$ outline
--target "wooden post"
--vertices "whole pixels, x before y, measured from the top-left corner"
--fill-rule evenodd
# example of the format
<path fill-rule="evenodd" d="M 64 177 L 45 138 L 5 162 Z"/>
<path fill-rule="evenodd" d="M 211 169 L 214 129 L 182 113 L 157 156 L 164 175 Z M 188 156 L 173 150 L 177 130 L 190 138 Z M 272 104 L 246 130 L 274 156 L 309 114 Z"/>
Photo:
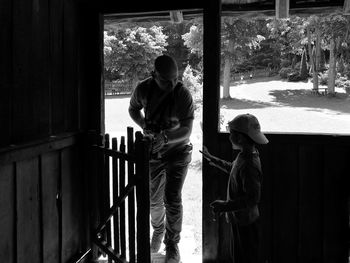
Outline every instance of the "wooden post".
<path fill-rule="evenodd" d="M 115 204 L 118 197 L 119 187 L 119 180 L 118 159 L 117 157 L 113 157 L 112 163 L 113 169 L 113 205 Z M 120 223 L 119 216 L 119 210 L 117 210 L 113 216 L 114 228 L 114 250 L 118 253 L 120 253 L 120 249 L 119 236 L 120 235 L 119 228 L 119 221 Z M 112 138 L 112 149 L 116 151 L 117 151 L 118 145 L 117 138 Z"/>
<path fill-rule="evenodd" d="M 343 13 L 345 15 L 350 15 L 350 0 L 344 0 Z"/>
<path fill-rule="evenodd" d="M 89 194 L 90 214 L 90 232 L 92 236 L 92 240 L 94 238 L 95 230 L 98 225 L 101 219 L 100 208 L 99 210 L 100 202 L 100 181 L 98 177 L 98 172 L 101 167 L 101 161 L 98 153 L 94 150 L 90 150 L 89 153 L 88 171 L 89 177 L 88 190 Z M 88 132 L 88 142 L 90 146 L 95 145 L 102 146 L 102 136 L 95 131 L 92 130 Z M 98 259 L 99 255 L 99 250 L 96 245 L 92 245 L 92 260 Z"/>
<path fill-rule="evenodd" d="M 149 188 L 149 142 L 143 138 L 142 132 L 136 132 L 136 172 L 137 180 L 136 187 L 137 209 L 137 262 L 149 263 L 151 262 L 150 255 L 150 211 Z"/>
<path fill-rule="evenodd" d="M 290 6 L 289 0 L 276 0 L 275 8 L 276 12 L 276 17 L 277 19 L 284 18 L 288 18 L 289 16 L 289 4 Z"/>
<path fill-rule="evenodd" d="M 122 258 L 126 259 L 126 240 L 125 219 L 125 202 L 122 202 L 120 206 L 120 247 L 121 251 L 120 253 Z M 119 162 L 119 192 L 122 193 L 125 187 L 125 160 L 120 159 Z M 123 136 L 122 135 L 121 139 L 119 151 L 123 153 L 125 153 L 125 137 Z"/>
<path fill-rule="evenodd" d="M 102 217 L 103 219 L 107 218 L 110 205 L 110 165 L 109 156 L 106 154 L 104 154 L 104 164 L 102 182 L 103 185 L 102 190 L 103 206 L 103 210 Z M 107 246 L 111 246 L 111 223 L 109 220 L 106 224 L 106 236 Z M 110 138 L 109 134 L 105 134 L 105 139 L 104 146 L 105 150 L 110 148 Z M 108 262 L 112 262 L 109 256 L 108 258 Z"/>
<path fill-rule="evenodd" d="M 176 23 L 178 24 L 183 22 L 183 15 L 181 11 L 170 11 L 170 19 L 172 23 Z"/>
<path fill-rule="evenodd" d="M 134 189 L 132 190 L 131 190 L 128 196 L 128 216 L 129 238 L 129 259 L 130 263 L 134 263 L 136 259 L 135 256 L 135 193 Z M 127 153 L 130 154 L 134 154 L 134 149 L 133 128 L 131 127 L 127 127 Z M 129 160 L 127 165 L 128 173 L 128 184 L 134 180 L 134 163 L 130 161 Z"/>

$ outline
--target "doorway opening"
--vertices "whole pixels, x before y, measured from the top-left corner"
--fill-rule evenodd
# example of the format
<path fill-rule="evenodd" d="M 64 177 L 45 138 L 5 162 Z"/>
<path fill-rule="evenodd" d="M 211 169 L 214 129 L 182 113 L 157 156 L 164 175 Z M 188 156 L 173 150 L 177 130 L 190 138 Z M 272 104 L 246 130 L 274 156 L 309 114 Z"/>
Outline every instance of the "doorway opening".
<path fill-rule="evenodd" d="M 182 191 L 183 209 L 183 224 L 179 246 L 182 262 L 190 262 L 197 263 L 202 262 L 202 157 L 199 151 L 202 147 L 202 132 L 200 124 L 202 120 L 202 78 L 203 32 L 202 13 L 197 10 L 189 11 L 173 11 L 142 14 L 128 14 L 106 15 L 104 19 L 104 87 L 105 131 L 112 137 L 126 136 L 127 127 L 133 127 L 134 132 L 142 130 L 130 117 L 128 110 L 131 93 L 139 81 L 150 76 L 153 66 L 154 59 L 159 55 L 166 54 L 175 58 L 178 65 L 180 79 L 191 92 L 195 106 L 195 116 L 190 140 L 193 145 L 192 159 Z M 152 262 L 162 262 L 164 245 L 162 245 L 159 255 L 153 255 Z"/>

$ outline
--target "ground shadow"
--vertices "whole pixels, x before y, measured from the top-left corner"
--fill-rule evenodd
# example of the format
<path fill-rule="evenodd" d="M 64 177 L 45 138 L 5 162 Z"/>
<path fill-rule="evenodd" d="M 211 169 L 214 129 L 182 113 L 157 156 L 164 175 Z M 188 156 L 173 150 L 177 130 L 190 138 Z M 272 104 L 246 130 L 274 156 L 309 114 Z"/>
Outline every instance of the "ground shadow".
<path fill-rule="evenodd" d="M 276 75 L 277 76 L 264 77 L 260 77 L 249 79 L 237 80 L 233 81 L 230 83 L 230 87 L 235 86 L 239 86 L 243 84 L 248 84 L 261 83 L 265 83 L 274 81 L 279 80 L 279 81 L 283 81 L 280 76 Z"/>
<path fill-rule="evenodd" d="M 276 107 L 276 105 L 270 103 L 264 102 L 256 101 L 241 99 L 229 98 L 231 99 L 221 99 L 220 102 L 220 108 L 223 109 L 254 109 L 270 107 Z"/>
<path fill-rule="evenodd" d="M 328 95 L 324 96 L 316 94 L 312 94 L 309 89 L 302 89 L 294 90 L 289 89 L 285 90 L 271 90 L 268 94 L 276 98 L 273 101 L 281 106 L 302 107 L 311 108 L 315 111 L 321 111 L 325 109 L 330 110 L 336 111 L 344 113 L 350 113 L 350 98 L 348 94 L 344 93 L 336 93 L 335 96 Z"/>
<path fill-rule="evenodd" d="M 127 94 L 119 94 L 109 95 L 105 95 L 105 99 L 115 99 L 130 98 L 131 96 L 131 94 L 129 93 L 125 93 Z"/>

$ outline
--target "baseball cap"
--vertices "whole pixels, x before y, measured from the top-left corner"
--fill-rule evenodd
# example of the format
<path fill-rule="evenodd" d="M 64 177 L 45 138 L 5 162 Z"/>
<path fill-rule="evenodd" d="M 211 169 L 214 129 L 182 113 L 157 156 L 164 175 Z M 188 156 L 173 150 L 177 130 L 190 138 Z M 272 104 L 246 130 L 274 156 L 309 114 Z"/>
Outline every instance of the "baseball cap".
<path fill-rule="evenodd" d="M 242 114 L 238 115 L 232 120 L 228 123 L 229 129 L 237 131 L 243 133 L 247 135 L 255 142 L 259 144 L 267 144 L 269 141 L 261 131 L 261 128 L 257 118 L 253 115 L 248 113 L 246 114 Z"/>

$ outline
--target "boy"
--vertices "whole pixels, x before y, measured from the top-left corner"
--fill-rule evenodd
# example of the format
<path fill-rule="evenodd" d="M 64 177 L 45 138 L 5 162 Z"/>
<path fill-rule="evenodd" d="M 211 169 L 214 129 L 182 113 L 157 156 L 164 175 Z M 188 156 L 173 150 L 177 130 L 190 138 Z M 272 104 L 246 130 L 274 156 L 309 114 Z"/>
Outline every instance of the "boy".
<path fill-rule="evenodd" d="M 204 158 L 212 165 L 220 169 L 225 171 L 230 175 L 227 190 L 227 200 L 216 200 L 210 204 L 213 209 L 214 213 L 221 213 L 225 212 L 227 221 L 231 223 L 232 227 L 234 242 L 234 262 L 241 263 L 258 263 L 260 229 L 258 221 L 259 215 L 258 204 L 260 200 L 262 173 L 260 159 L 255 144 L 267 144 L 268 140 L 260 129 L 260 125 L 256 117 L 250 114 L 240 114 L 227 124 L 230 132 L 230 139 L 233 149 L 241 151 L 232 163 L 222 160 L 210 154 L 204 146 L 203 151 Z"/>

